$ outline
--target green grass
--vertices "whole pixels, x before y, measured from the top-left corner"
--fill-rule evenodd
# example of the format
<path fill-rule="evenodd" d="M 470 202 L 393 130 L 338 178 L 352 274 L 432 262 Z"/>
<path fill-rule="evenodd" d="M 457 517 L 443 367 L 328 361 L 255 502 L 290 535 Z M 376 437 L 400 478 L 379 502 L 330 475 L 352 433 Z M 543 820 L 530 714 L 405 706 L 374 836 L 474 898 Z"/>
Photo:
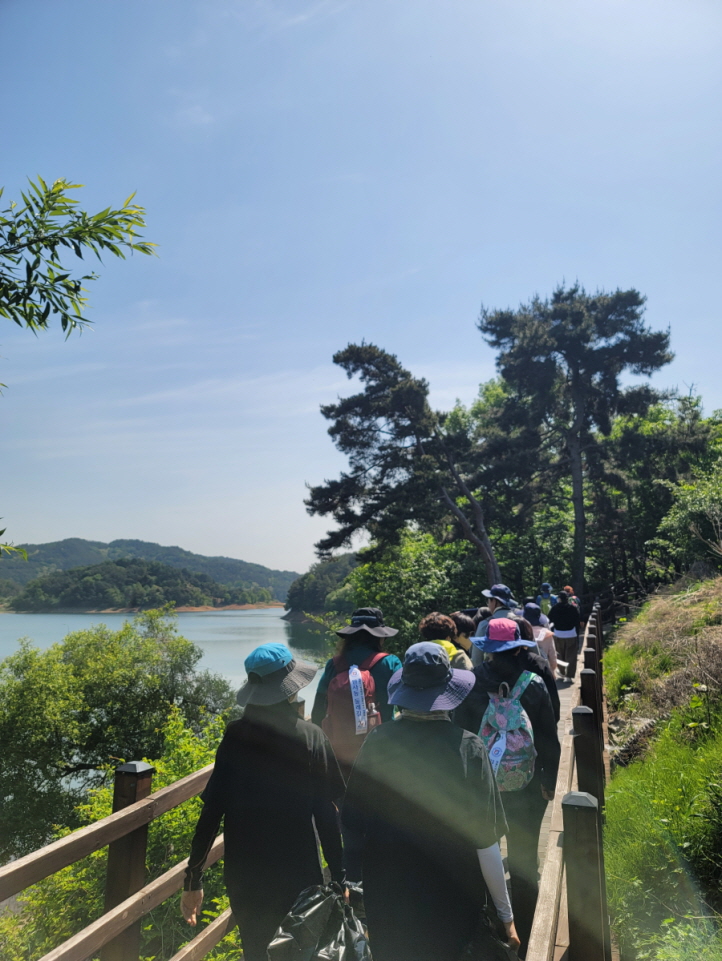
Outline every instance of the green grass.
<path fill-rule="evenodd" d="M 722 960 L 722 945 L 707 900 L 719 892 L 722 879 L 722 722 L 714 717 L 712 727 L 706 727 L 706 706 L 701 703 L 674 716 L 645 758 L 615 773 L 607 793 L 605 836 L 605 854 L 610 908 L 620 943 L 627 958 L 651 959 L 686 958 Z"/>

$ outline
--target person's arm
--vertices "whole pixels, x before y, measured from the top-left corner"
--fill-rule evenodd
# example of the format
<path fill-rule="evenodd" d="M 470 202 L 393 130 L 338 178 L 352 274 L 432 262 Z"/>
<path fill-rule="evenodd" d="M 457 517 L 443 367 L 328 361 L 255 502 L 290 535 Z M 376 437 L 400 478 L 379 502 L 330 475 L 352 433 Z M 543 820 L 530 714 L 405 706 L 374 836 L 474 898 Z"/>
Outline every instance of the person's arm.
<path fill-rule="evenodd" d="M 550 664 L 539 658 L 541 675 L 548 692 L 556 724 L 560 719 L 560 700 L 555 677 Z M 556 666 L 556 657 L 555 659 L 555 668 Z"/>
<path fill-rule="evenodd" d="M 477 849 L 477 854 L 483 877 L 490 894 L 500 920 L 505 924 L 513 921 L 513 913 L 506 884 L 504 868 L 500 848 L 498 842 L 489 847 L 482 849 Z"/>
<path fill-rule="evenodd" d="M 202 795 L 203 807 L 197 823 L 191 846 L 191 851 L 185 873 L 184 886 L 181 898 L 181 914 L 192 927 L 196 925 L 203 901 L 202 875 L 208 855 L 218 833 L 224 815 L 222 743 L 217 753 L 214 770 Z"/>
<path fill-rule="evenodd" d="M 313 796 L 312 812 L 323 851 L 333 880 L 340 883 L 344 883 L 343 853 L 338 808 L 345 792 L 345 783 L 332 747 L 327 736 L 319 729 L 314 736 L 312 751 Z"/>
<path fill-rule="evenodd" d="M 558 668 L 556 650 L 553 634 L 547 630 L 545 638 L 545 648 L 548 653 L 548 661 L 553 675 L 555 675 Z"/>
<path fill-rule="evenodd" d="M 532 724 L 534 744 L 538 757 L 542 787 L 546 794 L 553 795 L 555 789 L 561 750 L 557 730 L 557 726 L 548 692 L 545 685 L 532 681 L 522 697 L 522 703 L 526 710 Z"/>
<path fill-rule="evenodd" d="M 345 877 L 343 865 L 343 852 L 338 810 L 333 802 L 319 798 L 314 801 L 313 808 L 313 814 L 316 827 L 326 861 L 330 871 L 332 880 L 344 885 Z"/>
<path fill-rule="evenodd" d="M 320 727 L 327 712 L 328 692 L 328 688 L 334 672 L 333 659 L 330 659 L 325 666 L 324 672 L 319 682 L 317 689 L 311 714 L 311 718 L 312 722 Z"/>
<path fill-rule="evenodd" d="M 222 741 L 217 752 L 214 769 L 202 795 L 203 807 L 197 823 L 191 846 L 191 851 L 185 876 L 184 890 L 189 891 L 201 890 L 202 885 L 201 880 L 207 857 L 218 833 L 225 812 L 224 795 L 225 768 L 224 757 L 224 745 Z"/>
<path fill-rule="evenodd" d="M 393 705 L 388 705 L 388 682 L 395 672 L 403 667 L 397 655 L 389 654 L 375 665 L 371 672 L 376 686 L 376 706 L 381 716 L 382 722 L 390 721 L 393 717 Z"/>

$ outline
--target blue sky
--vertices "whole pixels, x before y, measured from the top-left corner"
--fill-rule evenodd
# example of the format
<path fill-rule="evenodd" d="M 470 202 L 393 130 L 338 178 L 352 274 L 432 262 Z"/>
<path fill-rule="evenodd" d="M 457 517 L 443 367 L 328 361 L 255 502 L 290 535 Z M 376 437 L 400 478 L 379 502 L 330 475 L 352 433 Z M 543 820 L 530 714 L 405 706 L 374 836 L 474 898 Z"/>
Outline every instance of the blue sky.
<path fill-rule="evenodd" d="M 438 407 L 473 398 L 479 382 L 493 375 L 493 356 L 474 327 L 480 305 L 511 306 L 578 278 L 588 289 L 635 286 L 648 296 L 647 320 L 654 327 L 670 327 L 677 360 L 654 380 L 661 386 L 697 386 L 709 411 L 722 405 L 719 306 L 722 7 L 708 0 L 167 0 L 3 0 L 0 11 L 4 50 L 0 179 L 7 199 L 17 196 L 29 174 L 85 184 L 78 197 L 89 211 L 120 203 L 133 189 L 147 210 L 148 238 L 159 244 L 159 257 L 105 263 L 90 291 L 94 329 L 65 341 L 57 329 L 37 338 L 6 323 L 0 335 L 0 443 L 3 521 L 16 543 L 79 536 L 103 540 L 131 536 L 303 571 L 313 559 L 313 543 L 328 524 L 304 513 L 305 484 L 336 475 L 344 462 L 332 447 L 317 407 L 349 388 L 330 360 L 335 350 L 363 337 L 397 353 L 405 365 L 429 378 Z"/>

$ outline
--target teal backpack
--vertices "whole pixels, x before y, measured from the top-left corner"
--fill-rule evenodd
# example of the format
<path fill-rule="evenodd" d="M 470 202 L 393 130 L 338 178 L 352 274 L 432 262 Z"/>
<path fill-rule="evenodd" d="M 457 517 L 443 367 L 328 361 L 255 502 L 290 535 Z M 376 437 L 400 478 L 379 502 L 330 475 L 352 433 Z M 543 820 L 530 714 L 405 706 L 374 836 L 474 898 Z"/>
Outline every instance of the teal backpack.
<path fill-rule="evenodd" d="M 487 749 L 500 793 L 515 791 L 526 787 L 533 778 L 537 753 L 534 746 L 532 726 L 528 716 L 519 700 L 530 683 L 544 683 L 539 676 L 529 671 L 523 671 L 511 691 L 506 683 L 501 683 L 498 694 L 489 694 L 489 704 L 482 719 L 479 734 Z"/>

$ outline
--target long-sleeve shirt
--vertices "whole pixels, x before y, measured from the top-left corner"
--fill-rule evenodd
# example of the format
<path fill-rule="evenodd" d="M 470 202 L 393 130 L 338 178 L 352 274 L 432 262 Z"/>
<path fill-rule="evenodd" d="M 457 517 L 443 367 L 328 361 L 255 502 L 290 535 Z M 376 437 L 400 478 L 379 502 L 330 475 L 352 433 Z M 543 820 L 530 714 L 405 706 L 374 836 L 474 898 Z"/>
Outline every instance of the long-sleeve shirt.
<path fill-rule="evenodd" d="M 334 753 L 324 733 L 317 726 L 300 718 L 295 705 L 286 702 L 268 707 L 248 706 L 242 719 L 230 723 L 218 749 L 213 773 L 202 795 L 203 809 L 196 827 L 185 882 L 186 890 L 199 890 L 205 861 L 223 820 L 225 841 L 224 870 L 227 886 L 286 886 L 297 893 L 305 887 L 322 881 L 314 823 L 333 879 L 343 880 L 341 835 L 336 804 L 343 796 L 345 786 Z"/>

